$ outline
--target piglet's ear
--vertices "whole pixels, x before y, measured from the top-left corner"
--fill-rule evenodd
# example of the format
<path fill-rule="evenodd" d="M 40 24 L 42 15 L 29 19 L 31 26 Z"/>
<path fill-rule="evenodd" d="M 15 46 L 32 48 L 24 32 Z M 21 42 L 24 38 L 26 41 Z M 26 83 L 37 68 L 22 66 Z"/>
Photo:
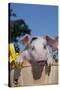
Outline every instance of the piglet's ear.
<path fill-rule="evenodd" d="M 20 38 L 20 41 L 27 40 L 29 40 L 29 35 L 27 34 L 23 36 Z"/>
<path fill-rule="evenodd" d="M 49 36 L 45 36 L 45 38 L 47 41 L 47 45 L 51 46 L 52 48 L 56 50 L 58 45 L 57 44 L 57 40 L 52 38 Z"/>

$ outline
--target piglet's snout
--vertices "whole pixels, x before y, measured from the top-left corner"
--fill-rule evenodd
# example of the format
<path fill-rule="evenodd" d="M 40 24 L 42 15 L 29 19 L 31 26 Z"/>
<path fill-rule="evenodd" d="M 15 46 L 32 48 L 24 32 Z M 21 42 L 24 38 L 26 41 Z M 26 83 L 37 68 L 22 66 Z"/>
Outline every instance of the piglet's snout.
<path fill-rule="evenodd" d="M 47 60 L 47 51 L 44 51 L 42 48 L 38 49 L 40 48 L 36 49 L 34 50 L 36 51 L 32 52 L 32 53 L 35 58 L 36 62 L 37 61 Z"/>

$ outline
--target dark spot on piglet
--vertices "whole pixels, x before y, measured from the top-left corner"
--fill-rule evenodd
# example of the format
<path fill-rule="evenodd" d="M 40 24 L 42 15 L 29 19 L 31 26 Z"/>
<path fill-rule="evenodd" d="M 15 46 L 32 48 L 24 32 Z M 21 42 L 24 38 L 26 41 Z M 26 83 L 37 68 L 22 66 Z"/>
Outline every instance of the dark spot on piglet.
<path fill-rule="evenodd" d="M 30 43 L 31 43 L 35 40 L 39 38 L 36 37 L 34 37 L 32 38 Z"/>

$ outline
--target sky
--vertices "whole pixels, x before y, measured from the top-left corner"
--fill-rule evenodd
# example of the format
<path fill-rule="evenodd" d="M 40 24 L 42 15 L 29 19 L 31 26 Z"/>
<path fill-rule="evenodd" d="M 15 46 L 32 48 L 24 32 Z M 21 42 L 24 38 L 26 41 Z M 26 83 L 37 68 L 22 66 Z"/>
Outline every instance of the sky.
<path fill-rule="evenodd" d="M 27 4 L 12 3 L 11 2 L 11 7 L 9 8 L 12 8 L 14 13 L 16 13 L 17 17 L 12 17 L 13 20 L 20 19 L 24 19 L 26 23 L 32 31 L 32 35 L 42 36 L 47 35 L 54 37 L 56 37 L 58 34 L 58 6 L 53 6 L 45 5 L 41 5 Z"/>

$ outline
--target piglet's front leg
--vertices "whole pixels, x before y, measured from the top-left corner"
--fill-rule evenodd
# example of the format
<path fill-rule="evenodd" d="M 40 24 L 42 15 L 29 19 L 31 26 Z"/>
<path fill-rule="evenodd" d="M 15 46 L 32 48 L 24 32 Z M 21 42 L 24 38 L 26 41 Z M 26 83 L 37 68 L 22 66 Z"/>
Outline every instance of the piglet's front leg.
<path fill-rule="evenodd" d="M 48 76 L 50 75 L 51 67 L 51 66 L 53 63 L 53 59 L 50 53 L 49 52 L 48 50 L 47 57 L 47 65 L 45 67 L 45 73 L 49 75 Z"/>
<path fill-rule="evenodd" d="M 16 61 L 17 64 L 24 64 L 22 63 L 26 60 L 30 60 L 30 56 L 28 52 L 28 50 L 23 51 L 17 58 Z"/>
<path fill-rule="evenodd" d="M 53 60 L 52 56 L 49 51 L 48 49 L 47 52 L 47 62 L 48 66 L 52 65 L 53 64 Z"/>

